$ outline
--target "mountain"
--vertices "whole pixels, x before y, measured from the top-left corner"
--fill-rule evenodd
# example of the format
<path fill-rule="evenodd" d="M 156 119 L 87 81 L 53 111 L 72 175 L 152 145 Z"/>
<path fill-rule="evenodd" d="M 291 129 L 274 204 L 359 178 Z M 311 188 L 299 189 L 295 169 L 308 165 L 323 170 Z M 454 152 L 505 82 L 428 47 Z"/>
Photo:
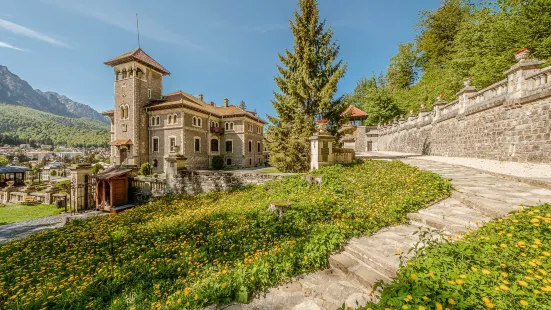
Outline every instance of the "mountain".
<path fill-rule="evenodd" d="M 7 104 L 0 104 L 0 145 L 7 144 L 14 145 L 26 143 L 75 146 L 107 146 L 109 139 L 109 126 L 104 123 L 94 119 L 69 117 L 56 115 L 49 113 L 26 107 Z"/>
<path fill-rule="evenodd" d="M 42 94 L 51 101 L 55 101 L 59 102 L 65 106 L 68 112 L 72 114 L 77 117 L 93 119 L 109 124 L 110 122 L 107 118 L 89 106 L 75 101 L 63 95 L 61 95 L 55 92 L 47 91 Z"/>
<path fill-rule="evenodd" d="M 27 82 L 12 72 L 5 66 L 0 65 L 0 103 L 8 104 L 26 107 L 61 116 L 79 118 L 88 118 L 100 121 L 109 125 L 109 120 L 87 105 L 74 101 L 67 97 L 54 92 L 47 91 L 45 92 L 37 89 L 33 89 Z"/>

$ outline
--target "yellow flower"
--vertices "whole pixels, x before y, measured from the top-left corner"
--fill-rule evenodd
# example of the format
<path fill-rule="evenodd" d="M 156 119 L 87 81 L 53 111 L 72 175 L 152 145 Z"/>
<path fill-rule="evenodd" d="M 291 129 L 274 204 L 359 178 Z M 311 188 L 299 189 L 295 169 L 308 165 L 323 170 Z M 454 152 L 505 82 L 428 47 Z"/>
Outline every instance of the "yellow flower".
<path fill-rule="evenodd" d="M 518 284 L 522 286 L 528 286 L 528 283 L 524 281 L 520 280 L 519 282 L 518 280 Z"/>
<path fill-rule="evenodd" d="M 484 303 L 489 303 L 492 301 L 487 297 L 483 297 L 482 300 Z"/>
<path fill-rule="evenodd" d="M 502 285 L 499 286 L 500 289 L 506 291 L 510 290 L 509 289 L 509 287 L 506 287 L 508 286 L 502 284 Z"/>
<path fill-rule="evenodd" d="M 539 272 L 543 275 L 547 275 L 547 272 L 545 270 L 541 269 L 539 269 L 538 272 Z"/>
<path fill-rule="evenodd" d="M 436 309 L 439 310 L 443 310 L 443 306 L 439 303 L 436 304 Z"/>
<path fill-rule="evenodd" d="M 406 305 L 403 305 L 402 308 L 403 309 L 407 309 L 410 308 Z"/>
<path fill-rule="evenodd" d="M 503 244 L 500 244 L 501 247 L 506 248 L 507 246 L 508 245 L 501 243 Z"/>
<path fill-rule="evenodd" d="M 421 306 L 420 305 L 418 309 L 421 310 L 425 310 L 425 307 Z"/>
<path fill-rule="evenodd" d="M 464 281 L 459 279 L 455 281 L 457 282 L 456 283 L 459 285 L 465 284 L 464 283 Z"/>
<path fill-rule="evenodd" d="M 415 274 L 411 274 L 410 277 L 414 280 L 418 279 L 417 278 L 417 275 Z"/>
<path fill-rule="evenodd" d="M 430 277 L 434 277 L 434 275 L 433 271 L 429 270 L 429 275 Z"/>
<path fill-rule="evenodd" d="M 184 291 L 184 295 L 187 296 L 190 294 L 190 289 L 189 288 L 185 288 Z"/>
<path fill-rule="evenodd" d="M 551 256 L 551 253 L 547 252 L 548 251 L 544 251 L 542 254 L 545 256 Z"/>
<path fill-rule="evenodd" d="M 482 272 L 483 274 L 488 275 L 491 273 L 491 272 L 485 269 L 483 269 Z"/>
<path fill-rule="evenodd" d="M 486 303 L 485 306 L 490 309 L 493 309 L 494 307 L 493 303 L 489 302 L 490 303 Z"/>
<path fill-rule="evenodd" d="M 455 305 L 456 303 L 453 299 L 449 298 L 451 299 L 448 299 L 448 303 L 451 305 Z"/>
<path fill-rule="evenodd" d="M 426 296 L 424 296 L 423 299 L 425 301 L 429 300 L 430 299 Z"/>
<path fill-rule="evenodd" d="M 520 304 L 523 306 L 528 306 L 528 302 L 527 302 L 524 300 L 520 300 Z"/>
<path fill-rule="evenodd" d="M 464 279 L 467 278 L 467 275 L 463 274 L 459 276 L 461 277 L 460 278 Z"/>

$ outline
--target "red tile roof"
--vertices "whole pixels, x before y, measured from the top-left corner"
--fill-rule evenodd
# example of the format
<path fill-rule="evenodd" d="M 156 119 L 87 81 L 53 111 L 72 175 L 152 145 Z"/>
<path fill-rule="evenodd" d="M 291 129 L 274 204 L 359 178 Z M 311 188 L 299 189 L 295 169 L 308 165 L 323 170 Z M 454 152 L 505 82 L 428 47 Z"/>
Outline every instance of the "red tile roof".
<path fill-rule="evenodd" d="M 129 145 L 133 145 L 133 144 L 131 139 L 118 139 L 120 140 L 115 140 L 110 142 L 110 145 L 114 146 Z"/>
<path fill-rule="evenodd" d="M 137 61 L 158 71 L 164 75 L 170 75 L 170 72 L 162 66 L 160 64 L 147 54 L 140 48 L 139 48 L 132 51 L 119 56 L 105 62 L 106 65 L 113 66 L 130 61 Z"/>
<path fill-rule="evenodd" d="M 205 113 L 209 113 L 222 118 L 225 117 L 232 117 L 243 116 L 248 117 L 262 123 L 267 124 L 267 122 L 251 112 L 246 111 L 237 106 L 231 105 L 227 107 L 221 106 L 213 106 L 188 93 L 187 93 L 180 90 L 163 96 L 163 101 L 159 102 L 152 102 L 145 107 L 153 110 L 178 107 L 182 106 Z"/>
<path fill-rule="evenodd" d="M 342 114 L 343 116 L 350 117 L 363 117 L 367 118 L 368 116 L 369 115 L 365 112 L 352 105 L 350 105 Z"/>

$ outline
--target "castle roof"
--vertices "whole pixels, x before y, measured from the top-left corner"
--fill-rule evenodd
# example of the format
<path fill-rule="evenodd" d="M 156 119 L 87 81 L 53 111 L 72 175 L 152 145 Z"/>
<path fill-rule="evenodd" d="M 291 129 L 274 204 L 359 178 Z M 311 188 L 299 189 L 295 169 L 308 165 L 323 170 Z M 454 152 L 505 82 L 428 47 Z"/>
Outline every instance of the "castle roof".
<path fill-rule="evenodd" d="M 234 105 L 224 106 L 214 106 L 214 104 L 209 104 L 190 94 L 180 90 L 175 92 L 164 95 L 162 100 L 153 100 L 145 107 L 150 110 L 157 110 L 182 107 L 213 115 L 222 118 L 226 118 L 242 116 L 249 118 L 267 125 L 267 122 L 259 117 L 255 113 L 244 110 L 239 107 Z"/>
<path fill-rule="evenodd" d="M 349 118 L 358 118 L 356 119 L 367 118 L 368 116 L 369 115 L 365 112 L 352 105 L 351 105 L 341 114 Z"/>
<path fill-rule="evenodd" d="M 170 72 L 162 66 L 150 56 L 146 53 L 140 48 L 137 49 L 121 55 L 105 62 L 106 65 L 113 66 L 131 61 L 136 61 L 152 68 L 158 71 L 164 75 L 170 75 Z"/>

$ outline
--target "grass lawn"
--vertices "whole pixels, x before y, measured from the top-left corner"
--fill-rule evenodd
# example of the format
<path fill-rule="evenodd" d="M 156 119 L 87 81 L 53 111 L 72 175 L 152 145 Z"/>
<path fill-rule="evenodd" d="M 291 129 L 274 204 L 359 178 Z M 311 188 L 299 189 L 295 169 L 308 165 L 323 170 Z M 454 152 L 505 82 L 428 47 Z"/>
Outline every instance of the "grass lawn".
<path fill-rule="evenodd" d="M 55 205 L 40 204 L 38 205 L 21 205 L 16 205 L 0 206 L 0 225 L 28 220 L 60 214 L 64 210 L 60 209 L 57 209 Z"/>
<path fill-rule="evenodd" d="M 449 195 L 451 185 L 436 174 L 424 172 L 400 162 L 367 161 L 354 165 L 325 167 L 315 173 L 324 177 L 321 186 L 310 184 L 299 175 L 257 186 L 250 186 L 228 193 L 210 193 L 193 196 L 179 196 L 167 197 L 116 215 L 99 217 L 73 222 L 58 229 L 46 231 L 0 246 L 0 308 L 36 309 L 40 308 L 55 309 L 131 309 L 186 309 L 236 301 L 245 302 L 262 290 L 275 286 L 296 275 L 326 267 L 328 254 L 338 249 L 347 238 L 372 233 L 383 227 L 405 222 L 407 214 Z M 288 201 L 293 204 L 280 218 L 267 208 L 272 201 Z"/>
<path fill-rule="evenodd" d="M 255 170 L 255 172 L 262 173 L 280 173 L 280 172 L 277 168 L 273 167 L 269 167 L 267 168 L 266 168 Z"/>
<path fill-rule="evenodd" d="M 395 282 L 383 289 L 380 303 L 367 305 L 361 309 L 412 309 L 416 310 L 443 309 L 551 309 L 551 205 L 546 204 L 515 212 L 501 219 L 493 221 L 459 241 L 452 243 L 436 244 L 420 254 L 400 270 Z"/>

